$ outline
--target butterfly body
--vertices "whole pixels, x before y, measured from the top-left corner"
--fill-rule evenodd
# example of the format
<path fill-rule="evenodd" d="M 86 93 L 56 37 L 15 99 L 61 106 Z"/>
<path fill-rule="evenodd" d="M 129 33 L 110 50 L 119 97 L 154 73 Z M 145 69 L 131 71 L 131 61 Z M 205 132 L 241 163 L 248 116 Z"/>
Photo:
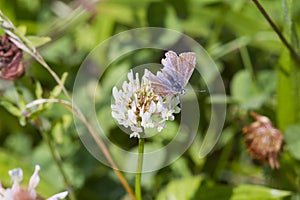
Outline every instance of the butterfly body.
<path fill-rule="evenodd" d="M 194 70 L 196 63 L 196 54 L 192 52 L 188 52 L 182 53 L 178 56 L 175 52 L 169 51 L 165 54 L 166 58 L 162 59 L 161 62 L 164 66 L 162 70 L 155 75 L 151 73 L 148 69 L 145 73 L 146 78 L 151 81 L 151 85 L 155 94 L 163 96 L 173 95 L 180 94 L 184 94 L 185 92 L 184 88 L 187 84 Z"/>

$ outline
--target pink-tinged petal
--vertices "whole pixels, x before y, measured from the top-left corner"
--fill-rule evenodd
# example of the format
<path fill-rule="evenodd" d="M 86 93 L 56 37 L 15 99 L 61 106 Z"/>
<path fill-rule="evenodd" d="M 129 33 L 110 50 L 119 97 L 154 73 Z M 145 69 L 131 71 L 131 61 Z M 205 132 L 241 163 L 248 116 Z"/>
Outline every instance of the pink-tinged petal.
<path fill-rule="evenodd" d="M 49 200 L 56 200 L 65 198 L 68 194 L 68 192 L 66 191 L 64 192 L 62 192 L 54 195 L 46 199 Z"/>
<path fill-rule="evenodd" d="M 38 173 L 40 169 L 40 167 L 41 166 L 37 165 L 35 166 L 35 170 L 33 174 L 30 179 L 28 187 L 28 190 L 34 190 L 37 186 L 39 183 L 40 179 Z"/>

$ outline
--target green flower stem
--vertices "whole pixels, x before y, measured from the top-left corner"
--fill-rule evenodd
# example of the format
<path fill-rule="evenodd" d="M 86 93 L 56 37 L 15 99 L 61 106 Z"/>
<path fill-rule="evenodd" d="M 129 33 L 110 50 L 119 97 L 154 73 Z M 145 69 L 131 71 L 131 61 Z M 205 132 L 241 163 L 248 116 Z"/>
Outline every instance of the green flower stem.
<path fill-rule="evenodd" d="M 136 200 L 142 200 L 141 189 L 141 183 L 142 167 L 143 163 L 144 147 L 144 138 L 140 138 L 139 140 L 138 149 L 138 158 L 137 169 L 135 183 L 135 190 Z"/>
<path fill-rule="evenodd" d="M 68 196 L 70 200 L 76 200 L 76 197 L 71 184 L 68 178 L 66 173 L 63 168 L 61 159 L 59 153 L 56 151 L 52 141 L 51 140 L 48 134 L 44 129 L 40 120 L 39 119 L 35 121 L 35 123 L 37 126 L 43 138 L 46 142 L 50 151 L 52 157 L 58 168 L 60 173 L 63 178 L 65 186 L 66 186 L 69 193 Z"/>

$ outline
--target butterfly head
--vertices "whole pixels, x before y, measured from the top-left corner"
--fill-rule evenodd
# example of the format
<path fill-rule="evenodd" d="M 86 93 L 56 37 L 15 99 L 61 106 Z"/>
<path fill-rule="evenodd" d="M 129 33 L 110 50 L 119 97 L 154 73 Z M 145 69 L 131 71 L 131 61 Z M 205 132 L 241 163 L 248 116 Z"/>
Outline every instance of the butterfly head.
<path fill-rule="evenodd" d="M 185 89 L 182 89 L 180 92 L 180 94 L 185 95 Z"/>

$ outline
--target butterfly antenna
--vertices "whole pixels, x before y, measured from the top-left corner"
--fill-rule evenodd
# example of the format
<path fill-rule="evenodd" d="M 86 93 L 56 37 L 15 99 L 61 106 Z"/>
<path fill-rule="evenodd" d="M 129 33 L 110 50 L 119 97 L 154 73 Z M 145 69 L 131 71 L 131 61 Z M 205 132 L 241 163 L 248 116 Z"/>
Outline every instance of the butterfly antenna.
<path fill-rule="evenodd" d="M 202 89 L 204 90 L 193 90 L 196 92 L 204 93 L 208 91 L 206 90 Z M 190 89 L 185 89 L 188 90 Z"/>

